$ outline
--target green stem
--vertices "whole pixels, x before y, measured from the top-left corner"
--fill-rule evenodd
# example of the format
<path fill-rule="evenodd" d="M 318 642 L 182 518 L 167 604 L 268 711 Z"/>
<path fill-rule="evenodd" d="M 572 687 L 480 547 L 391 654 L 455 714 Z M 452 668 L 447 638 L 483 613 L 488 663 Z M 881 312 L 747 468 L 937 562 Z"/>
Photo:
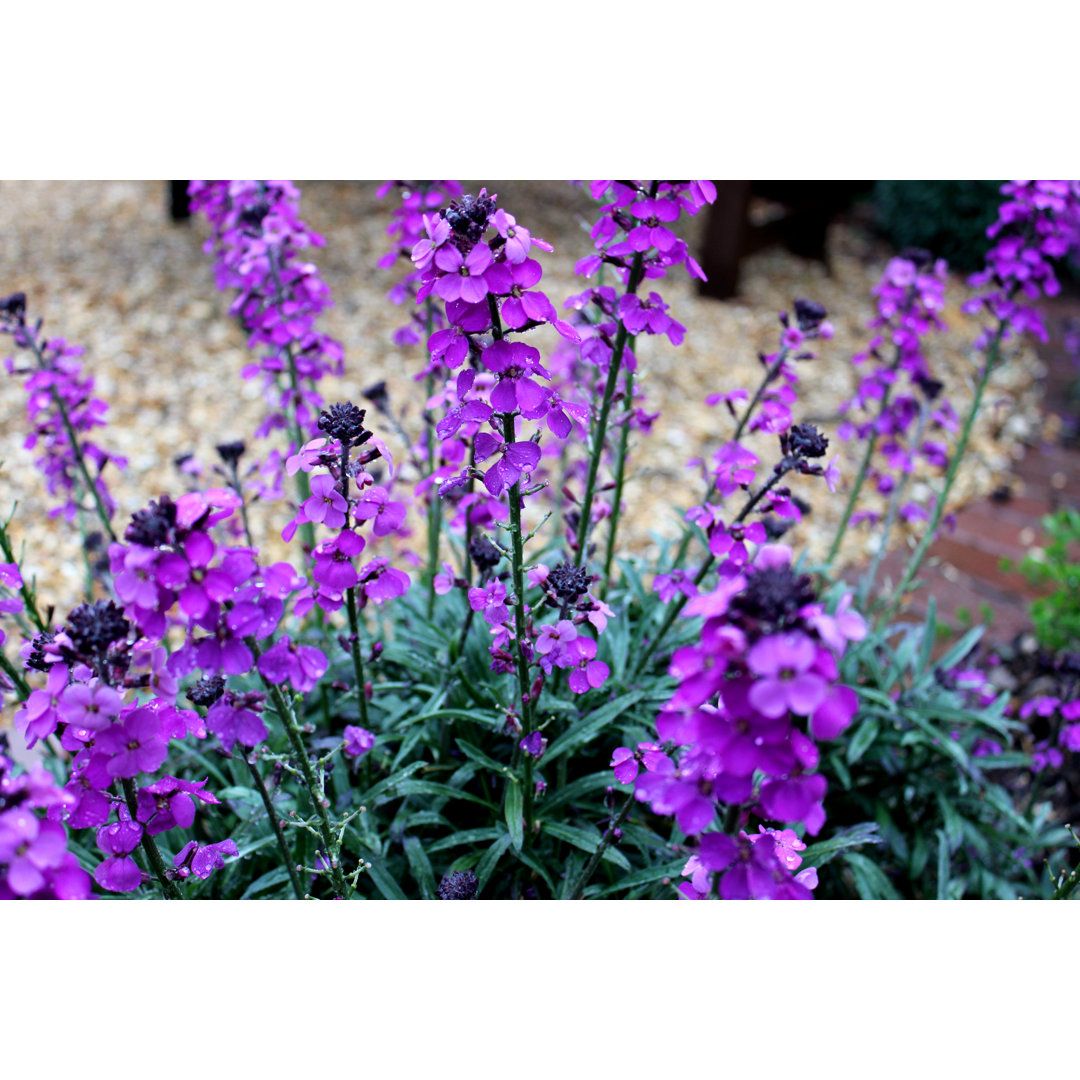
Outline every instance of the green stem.
<path fill-rule="evenodd" d="M 54 386 L 50 386 L 50 392 L 59 414 L 69 441 L 80 474 L 86 491 L 93 498 L 96 510 L 103 527 L 112 542 L 116 542 L 117 538 L 112 528 L 111 523 L 98 487 L 91 477 L 83 453 L 62 398 Z M 27 338 L 41 369 L 49 370 L 42 349 L 36 338 Z"/>
<path fill-rule="evenodd" d="M 19 693 L 20 697 L 20 701 L 25 701 L 30 695 L 32 689 L 25 679 L 21 672 L 12 664 L 4 653 L 0 650 L 0 666 L 11 679 Z"/>
<path fill-rule="evenodd" d="M 583 892 L 600 862 L 604 853 L 613 841 L 615 832 L 619 829 L 626 819 L 635 801 L 633 792 L 631 792 L 616 816 L 610 823 L 599 844 L 581 873 L 580 877 L 571 899 L 581 899 Z"/>
<path fill-rule="evenodd" d="M 363 662 L 361 653 L 359 620 L 356 599 L 356 590 L 353 586 L 346 591 L 346 597 L 350 630 L 350 648 L 355 674 L 361 724 L 366 728 L 369 724 L 366 690 L 366 682 Z"/>
<path fill-rule="evenodd" d="M 36 592 L 23 580 L 19 590 L 24 602 L 24 608 L 30 619 L 39 632 L 47 632 L 48 626 L 38 610 Z M 0 548 L 3 552 L 5 561 L 19 564 L 21 578 L 21 562 L 15 558 L 7 527 L 10 522 L 10 516 L 8 521 L 0 525 Z"/>
<path fill-rule="evenodd" d="M 601 600 L 605 599 L 611 578 L 611 572 L 616 546 L 618 528 L 621 516 L 621 507 L 630 429 L 630 420 L 633 409 L 633 394 L 634 372 L 627 370 L 624 387 L 626 411 L 620 434 L 615 470 L 615 484 L 612 511 L 608 533 L 604 564 L 604 571 L 600 594 Z M 631 337 L 631 350 L 637 340 Z"/>
<path fill-rule="evenodd" d="M 634 669 L 635 675 L 643 669 L 678 616 L 690 599 L 686 595 L 680 595 L 679 599 L 669 608 L 666 616 L 657 633 L 642 654 Z M 749 499 L 732 524 L 740 524 L 764 496 L 789 470 L 781 464 L 774 469 L 772 477 Z M 693 579 L 694 585 L 700 585 L 717 560 L 711 553 Z"/>
<path fill-rule="evenodd" d="M 305 894 L 296 867 L 295 860 L 292 854 L 262 777 L 253 759 L 244 755 L 244 759 L 250 770 L 253 780 L 263 802 L 286 867 L 288 871 L 294 894 L 298 900 L 304 900 Z"/>
<path fill-rule="evenodd" d="M 626 345 L 630 335 L 620 318 L 609 365 L 608 376 L 593 436 L 586 485 L 582 501 L 576 541 L 575 566 L 581 566 L 585 560 L 588 535 L 592 524 L 592 506 L 600 463 L 603 453 L 611 406 Z M 627 282 L 627 295 L 635 294 L 643 276 L 643 253 L 636 253 Z"/>
<path fill-rule="evenodd" d="M 903 495 L 906 490 L 911 473 L 905 471 L 897 484 L 891 496 L 879 545 L 868 570 L 860 583 L 857 602 L 859 610 L 863 610 L 867 599 L 873 587 L 880 566 L 887 553 L 890 540 Z M 915 435 L 911 445 L 916 453 L 921 442 L 929 412 L 929 404 L 923 400 Z"/>
<path fill-rule="evenodd" d="M 164 897 L 169 900 L 180 900 L 184 898 L 176 884 L 167 877 L 165 864 L 154 840 L 144 827 L 142 835 L 141 845 L 158 880 Z M 126 778 L 121 781 L 126 802 L 132 818 L 136 820 L 137 804 L 137 793 L 133 779 Z"/>
<path fill-rule="evenodd" d="M 348 897 L 348 888 L 339 863 L 339 845 L 335 839 L 327 810 L 327 800 L 314 772 L 293 707 L 280 687 L 261 677 L 264 686 L 271 697 L 299 764 L 312 804 L 319 819 L 319 832 L 326 850 L 326 857 L 330 864 L 331 876 L 335 887 L 342 898 Z M 262 654 L 258 642 L 252 637 L 246 637 L 245 641 L 257 659 Z"/>
<path fill-rule="evenodd" d="M 509 490 L 512 578 L 514 593 L 514 611 L 516 642 L 515 654 L 524 737 L 533 731 L 533 715 L 529 679 L 529 666 L 524 649 L 527 632 L 526 624 L 523 543 L 520 486 L 516 481 Z M 533 820 L 533 757 L 526 753 L 524 762 L 523 801 L 526 837 L 531 836 Z M 504 442 L 514 441 L 514 416 L 510 413 L 501 414 Z"/>
<path fill-rule="evenodd" d="M 999 359 L 1001 342 L 1006 326 L 1005 320 L 1001 320 L 987 351 L 987 358 L 976 387 L 972 403 L 947 470 L 942 490 L 935 503 L 931 519 L 923 537 L 910 559 L 892 600 L 881 616 L 882 626 L 892 616 L 918 570 L 927 551 L 934 539 L 946 508 L 947 501 L 965 454 L 974 423 L 980 410 L 983 396 L 991 375 Z"/>

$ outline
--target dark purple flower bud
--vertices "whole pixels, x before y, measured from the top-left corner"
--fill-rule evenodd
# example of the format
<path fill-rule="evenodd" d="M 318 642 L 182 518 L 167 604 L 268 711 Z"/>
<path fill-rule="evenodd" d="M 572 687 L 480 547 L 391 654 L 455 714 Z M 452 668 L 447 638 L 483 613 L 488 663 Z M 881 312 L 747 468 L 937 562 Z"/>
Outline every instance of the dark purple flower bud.
<path fill-rule="evenodd" d="M 918 386 L 925 396 L 928 401 L 934 401 L 941 393 L 944 388 L 944 384 L 940 381 L 925 375 L 916 375 L 913 380 Z"/>
<path fill-rule="evenodd" d="M 800 609 L 815 599 L 810 577 L 806 575 L 796 575 L 788 564 L 757 569 L 747 572 L 747 584 L 744 590 L 732 599 L 730 607 L 774 630 L 779 629 L 794 622 Z"/>
<path fill-rule="evenodd" d="M 189 701 L 198 706 L 208 707 L 214 704 L 222 695 L 225 689 L 225 679 L 218 674 L 204 676 L 200 679 L 187 690 L 185 695 Z"/>
<path fill-rule="evenodd" d="M 805 333 L 811 332 L 817 329 L 826 317 L 826 311 L 824 307 L 815 302 L 804 299 L 795 299 L 794 306 L 796 319 L 799 329 Z"/>
<path fill-rule="evenodd" d="M 147 507 L 133 514 L 131 522 L 125 532 L 125 539 L 129 542 L 152 548 L 175 542 L 175 530 L 177 514 L 177 507 L 168 495 L 162 495 L 158 502 L 151 501 Z"/>
<path fill-rule="evenodd" d="M 932 253 L 926 249 L 914 247 L 909 247 L 900 251 L 898 257 L 913 263 L 917 269 L 929 268 L 934 263 L 934 257 Z"/>
<path fill-rule="evenodd" d="M 548 586 L 553 590 L 560 601 L 567 604 L 572 603 L 587 591 L 590 579 L 586 570 L 569 562 L 565 561 L 558 564 L 550 571 L 547 581 Z"/>
<path fill-rule="evenodd" d="M 75 656 L 94 662 L 104 661 L 111 645 L 116 642 L 126 642 L 132 624 L 124 617 L 122 610 L 111 600 L 81 605 L 71 612 L 65 630 L 72 643 Z"/>
<path fill-rule="evenodd" d="M 0 321 L 9 322 L 21 327 L 25 323 L 26 294 L 22 292 L 17 292 L 0 299 Z"/>
<path fill-rule="evenodd" d="M 360 445 L 372 437 L 372 433 L 365 430 L 364 425 L 366 410 L 360 409 L 351 402 L 339 402 L 322 411 L 318 420 L 318 428 L 330 438 L 338 440 L 347 447 Z"/>
<path fill-rule="evenodd" d="M 469 548 L 470 556 L 477 567 L 483 572 L 493 569 L 501 561 L 502 555 L 498 548 L 486 537 L 482 535 L 478 535 L 470 541 Z"/>
<path fill-rule="evenodd" d="M 23 658 L 25 666 L 29 669 L 47 673 L 52 666 L 46 658 L 45 646 L 51 643 L 54 637 L 54 632 L 45 631 L 31 639 L 29 650 Z"/>
<path fill-rule="evenodd" d="M 369 387 L 362 391 L 362 395 L 369 400 L 380 413 L 388 414 L 389 410 L 389 396 L 386 382 L 383 380 Z"/>
<path fill-rule="evenodd" d="M 218 444 L 215 448 L 224 463 L 230 467 L 235 467 L 246 450 L 246 446 L 244 442 L 240 440 L 221 444 Z"/>
<path fill-rule="evenodd" d="M 475 900 L 479 884 L 476 875 L 470 870 L 464 871 L 456 871 L 444 876 L 438 887 L 437 894 L 439 900 Z"/>
<path fill-rule="evenodd" d="M 785 455 L 792 455 L 803 458 L 810 458 L 823 457 L 827 451 L 828 439 L 820 433 L 814 425 L 808 424 L 799 424 L 794 426 L 780 436 L 781 448 Z"/>

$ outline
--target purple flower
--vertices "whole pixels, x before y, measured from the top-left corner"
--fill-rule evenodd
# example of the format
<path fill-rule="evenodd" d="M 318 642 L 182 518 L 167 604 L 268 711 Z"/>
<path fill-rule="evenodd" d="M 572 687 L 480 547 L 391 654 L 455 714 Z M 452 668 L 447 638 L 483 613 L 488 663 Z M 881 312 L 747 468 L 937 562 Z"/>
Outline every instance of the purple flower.
<path fill-rule="evenodd" d="M 493 626 L 500 626 L 510 621 L 510 612 L 505 602 L 507 595 L 506 587 L 502 582 L 495 580 L 483 588 L 470 588 L 468 595 L 469 604 L 472 610 L 482 612 L 486 622 Z"/>
<path fill-rule="evenodd" d="M 311 646 L 294 645 L 288 635 L 283 635 L 273 646 L 261 655 L 258 661 L 258 670 L 268 682 L 278 685 L 287 681 L 301 694 L 312 690 L 328 667 L 328 660 L 321 650 Z"/>
<path fill-rule="evenodd" d="M 492 434 L 481 432 L 475 438 L 476 459 L 477 463 L 485 461 L 495 453 L 501 453 L 501 457 L 487 472 L 484 476 L 485 485 L 493 496 L 497 497 L 507 488 L 518 482 L 523 472 L 532 470 L 539 461 L 541 452 L 537 443 L 526 441 L 513 442 L 509 444 Z"/>
<path fill-rule="evenodd" d="M 384 487 L 376 486 L 365 490 L 357 501 L 354 511 L 354 517 L 358 520 L 374 520 L 372 530 L 375 536 L 382 537 L 394 532 L 403 524 L 406 514 L 406 507 L 404 503 L 390 500 L 388 493 Z"/>
<path fill-rule="evenodd" d="M 337 592 L 342 592 L 356 585 L 358 579 L 356 569 L 351 560 L 365 548 L 365 539 L 351 530 L 345 529 L 335 538 L 319 542 L 314 551 L 315 566 L 312 573 L 315 581 Z"/>
<path fill-rule="evenodd" d="M 153 773 L 163 764 L 168 754 L 168 736 L 163 735 L 161 718 L 155 710 L 147 707 L 139 707 L 128 713 L 122 720 L 99 732 L 95 739 L 95 749 L 108 756 L 108 761 L 105 767 L 109 776 L 116 778 L 133 778 L 141 772 Z"/>
<path fill-rule="evenodd" d="M 261 707 L 261 702 L 253 701 L 254 695 L 235 695 L 227 692 L 211 705 L 206 715 L 206 727 L 209 732 L 218 737 L 226 751 L 231 752 L 236 742 L 251 748 L 267 738 L 267 729 L 255 709 Z"/>
<path fill-rule="evenodd" d="M 311 479 L 310 484 L 311 496 L 301 505 L 306 521 L 325 524 L 328 528 L 337 529 L 345 525 L 347 505 L 342 495 L 337 489 L 336 481 L 328 474 L 318 474 Z"/>
<path fill-rule="evenodd" d="M 142 885 L 142 873 L 130 855 L 142 840 L 143 828 L 138 822 L 123 818 L 121 820 L 99 829 L 97 833 L 97 845 L 108 857 L 94 870 L 94 880 L 103 888 L 113 892 L 130 892 Z"/>
<path fill-rule="evenodd" d="M 238 849 L 235 841 L 228 839 L 219 843 L 200 846 L 197 841 L 191 841 L 174 857 L 173 864 L 181 877 L 193 875 L 201 879 L 207 879 L 214 869 L 224 868 L 224 856 L 238 856 Z"/>
<path fill-rule="evenodd" d="M 175 827 L 188 828 L 192 825 L 195 815 L 195 800 L 217 805 L 221 802 L 212 793 L 201 790 L 209 780 L 195 782 L 185 781 L 166 775 L 161 780 L 138 790 L 136 820 L 144 825 L 148 835 L 153 836 Z"/>
<path fill-rule="evenodd" d="M 359 726 L 347 725 L 344 730 L 344 753 L 351 758 L 361 758 L 372 749 L 375 743 L 375 736 L 369 731 Z"/>

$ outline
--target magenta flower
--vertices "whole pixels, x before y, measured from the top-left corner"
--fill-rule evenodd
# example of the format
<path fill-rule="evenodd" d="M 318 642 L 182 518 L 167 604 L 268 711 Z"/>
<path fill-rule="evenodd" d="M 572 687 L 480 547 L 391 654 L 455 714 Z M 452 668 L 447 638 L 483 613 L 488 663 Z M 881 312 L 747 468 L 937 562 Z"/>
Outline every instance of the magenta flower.
<path fill-rule="evenodd" d="M 411 585 L 411 579 L 406 572 L 391 566 L 387 558 L 377 558 L 366 563 L 358 572 L 358 589 L 363 603 L 370 599 L 379 605 L 388 600 L 404 595 Z"/>
<path fill-rule="evenodd" d="M 97 835 L 97 845 L 108 857 L 94 869 L 94 878 L 100 887 L 113 892 L 130 892 L 142 885 L 142 873 L 130 855 L 142 840 L 143 828 L 138 822 L 123 819 L 99 829 Z"/>
<path fill-rule="evenodd" d="M 195 799 L 209 804 L 221 804 L 212 793 L 202 790 L 208 780 L 192 782 L 165 775 L 161 780 L 138 790 L 136 820 L 144 825 L 148 835 L 153 836 L 175 827 L 188 828 L 192 825 L 195 815 Z"/>
<path fill-rule="evenodd" d="M 197 841 L 191 841 L 174 857 L 173 864 L 180 877 L 186 877 L 192 874 L 201 879 L 207 879 L 213 870 L 224 868 L 224 856 L 238 856 L 238 849 L 235 841 L 229 839 L 218 843 L 200 846 Z"/>
<path fill-rule="evenodd" d="M 133 709 L 122 721 L 99 732 L 95 739 L 95 749 L 108 756 L 106 771 L 109 776 L 116 778 L 133 778 L 141 772 L 153 773 L 163 764 L 168 754 L 168 737 L 163 735 L 161 718 L 155 710 L 147 707 Z"/>
<path fill-rule="evenodd" d="M 351 758 L 361 758 L 372 749 L 375 743 L 375 736 L 369 731 L 359 726 L 347 725 L 344 730 L 344 753 Z"/>
<path fill-rule="evenodd" d="M 610 674 L 610 669 L 606 663 L 596 660 L 597 644 L 593 638 L 580 636 L 565 644 L 570 660 L 577 665 L 570 675 L 568 681 L 569 688 L 576 694 L 582 694 L 602 686 Z"/>
<path fill-rule="evenodd" d="M 315 565 L 312 573 L 315 581 L 337 592 L 342 592 L 356 585 L 358 579 L 356 569 L 352 561 L 366 546 L 363 538 L 351 530 L 346 529 L 341 531 L 336 538 L 320 542 L 313 551 Z"/>
<path fill-rule="evenodd" d="M 328 660 L 321 650 L 311 646 L 293 645 L 288 635 L 283 635 L 274 645 L 260 656 L 258 662 L 259 673 L 271 683 L 279 685 L 287 681 L 300 693 L 306 693 L 313 689 L 328 667 Z"/>
<path fill-rule="evenodd" d="M 493 626 L 500 626 L 510 621 L 510 612 L 505 602 L 507 595 L 506 586 L 500 581 L 494 580 L 484 588 L 470 588 L 468 595 L 469 604 L 472 610 L 482 612 L 486 622 Z"/>
<path fill-rule="evenodd" d="M 206 726 L 208 731 L 220 740 L 225 750 L 230 753 L 237 742 L 250 748 L 267 739 L 267 729 L 254 708 L 257 703 L 252 701 L 248 695 L 237 696 L 227 692 L 212 705 L 206 714 Z"/>
<path fill-rule="evenodd" d="M 811 715 L 825 699 L 828 688 L 827 681 L 811 669 L 817 658 L 817 650 L 809 637 L 799 632 L 762 638 L 754 644 L 747 654 L 747 665 L 754 673 L 762 677 L 754 682 L 749 693 L 750 703 L 767 717 L 774 718 L 782 716 L 788 710 L 803 715 Z"/>
<path fill-rule="evenodd" d="M 496 436 L 482 431 L 475 438 L 476 462 L 483 462 L 498 452 L 502 457 L 484 474 L 484 483 L 491 495 L 497 497 L 507 488 L 518 482 L 523 472 L 534 469 L 541 456 L 540 448 L 536 443 L 528 441 L 513 442 L 508 444 Z"/>
<path fill-rule="evenodd" d="M 337 529 L 345 525 L 347 505 L 332 476 L 328 474 L 318 474 L 310 480 L 311 497 L 304 501 L 302 508 L 306 521 L 325 524 L 328 528 Z"/>
<path fill-rule="evenodd" d="M 373 520 L 372 532 L 376 537 L 383 537 L 394 532 L 403 524 L 406 514 L 406 507 L 404 503 L 390 500 L 388 492 L 382 486 L 375 486 L 364 490 L 357 501 L 354 511 L 354 517 L 358 520 Z"/>
<path fill-rule="evenodd" d="M 53 821 L 41 820 L 25 806 L 17 806 L 0 814 L 0 867 L 6 866 L 6 885 L 16 896 L 27 897 L 47 887 L 50 872 L 60 868 L 68 854 L 66 836 L 63 826 Z"/>

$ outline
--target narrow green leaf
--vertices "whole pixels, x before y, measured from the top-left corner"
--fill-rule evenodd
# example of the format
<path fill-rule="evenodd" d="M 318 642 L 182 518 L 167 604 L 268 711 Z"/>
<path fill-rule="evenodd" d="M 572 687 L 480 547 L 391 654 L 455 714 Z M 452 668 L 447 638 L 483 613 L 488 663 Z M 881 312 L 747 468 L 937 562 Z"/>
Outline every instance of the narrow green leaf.
<path fill-rule="evenodd" d="M 495 840 L 480 860 L 476 867 L 476 875 L 478 879 L 478 894 L 483 891 L 499 860 L 512 843 L 509 834 L 505 834 Z"/>
<path fill-rule="evenodd" d="M 876 739 L 880 731 L 880 720 L 876 717 L 871 717 L 861 723 L 849 743 L 846 752 L 846 760 L 848 764 L 854 764 L 863 756 Z"/>
<path fill-rule="evenodd" d="M 849 852 L 843 857 L 853 873 L 857 892 L 862 900 L 879 900 L 883 899 L 896 900 L 901 898 L 881 869 L 867 857 L 854 852 Z"/>
<path fill-rule="evenodd" d="M 682 870 L 686 862 L 685 856 L 676 861 L 668 862 L 658 866 L 646 868 L 627 875 L 614 884 L 595 891 L 591 888 L 585 891 L 588 895 L 600 898 L 668 878 L 680 879 Z"/>
<path fill-rule="evenodd" d="M 520 853 L 523 843 L 523 797 L 520 783 L 514 780 L 508 779 L 505 794 L 505 818 L 515 852 Z"/>
<path fill-rule="evenodd" d="M 603 837 L 598 830 L 577 827 L 555 822 L 543 822 L 543 831 L 558 839 L 562 840 L 591 855 L 597 851 Z M 602 861 L 608 861 L 626 871 L 631 871 L 631 865 L 622 852 L 609 846 L 602 856 Z"/>
<path fill-rule="evenodd" d="M 370 878 L 380 894 L 387 900 L 406 900 L 407 896 L 393 879 L 379 863 L 373 863 L 370 870 L 366 871 L 366 876 Z"/>
<path fill-rule="evenodd" d="M 419 886 L 422 897 L 426 900 L 434 900 L 436 895 L 436 885 L 431 864 L 420 840 L 414 836 L 407 836 L 404 840 L 405 853 L 413 876 Z"/>
<path fill-rule="evenodd" d="M 868 844 L 882 844 L 883 840 L 878 833 L 878 823 L 866 822 L 848 828 L 828 839 L 808 846 L 802 854 L 803 865 L 821 867 L 841 851 Z"/>
<path fill-rule="evenodd" d="M 461 831 L 429 844 L 427 848 L 428 852 L 432 854 L 462 845 L 492 841 L 504 834 L 502 829 L 491 827 L 487 827 Z"/>
<path fill-rule="evenodd" d="M 517 783 L 517 778 L 513 774 L 508 765 L 496 761 L 471 743 L 461 739 L 456 739 L 455 741 L 460 750 L 470 759 L 497 774 L 511 776 Z"/>

